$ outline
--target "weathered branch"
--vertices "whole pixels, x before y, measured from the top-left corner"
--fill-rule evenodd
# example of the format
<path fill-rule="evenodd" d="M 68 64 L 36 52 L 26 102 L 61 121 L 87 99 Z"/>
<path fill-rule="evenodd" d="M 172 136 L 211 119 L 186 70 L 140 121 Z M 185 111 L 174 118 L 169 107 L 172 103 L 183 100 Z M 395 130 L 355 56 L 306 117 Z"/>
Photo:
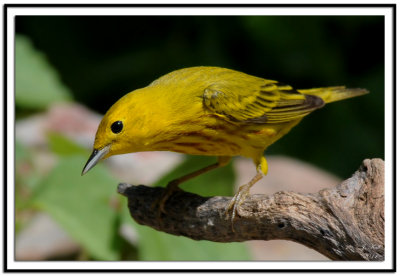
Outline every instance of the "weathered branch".
<path fill-rule="evenodd" d="M 240 207 L 232 229 L 231 221 L 225 214 L 225 209 L 231 198 L 218 196 L 207 198 L 179 190 L 170 197 L 165 206 L 166 213 L 158 217 L 158 210 L 151 206 L 160 197 L 164 189 L 159 187 L 133 186 L 126 184 L 120 184 L 118 188 L 119 193 L 128 197 L 128 207 L 132 216 L 137 222 L 174 235 L 182 235 L 197 240 L 207 240 L 219 242 L 228 242 L 252 240 L 266 240 L 281 239 L 294 241 L 314 249 L 333 260 L 384 260 L 384 161 L 380 159 L 366 159 L 359 170 L 350 178 L 331 189 L 325 189 L 313 194 L 304 194 L 283 191 L 270 196 L 264 195 L 250 195 Z"/>

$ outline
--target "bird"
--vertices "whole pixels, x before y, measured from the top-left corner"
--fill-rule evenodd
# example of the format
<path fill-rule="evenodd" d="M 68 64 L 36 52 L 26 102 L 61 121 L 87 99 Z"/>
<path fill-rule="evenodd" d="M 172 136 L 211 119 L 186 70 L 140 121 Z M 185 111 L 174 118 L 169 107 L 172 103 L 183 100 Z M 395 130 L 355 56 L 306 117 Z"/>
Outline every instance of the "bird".
<path fill-rule="evenodd" d="M 247 197 L 252 186 L 268 173 L 268 164 L 263 151 L 286 134 L 307 115 L 329 103 L 367 94 L 368 90 L 359 88 L 347 88 L 343 86 L 330 86 L 321 88 L 297 89 L 284 83 L 254 76 L 231 69 L 207 66 L 196 66 L 173 71 L 157 79 L 144 88 L 137 89 L 125 95 L 110 107 L 99 124 L 95 137 L 93 151 L 83 169 L 82 176 L 100 161 L 114 155 L 147 151 L 170 151 L 192 155 L 217 156 L 217 162 L 173 180 L 169 182 L 157 204 L 162 212 L 166 213 L 164 206 L 169 197 L 177 190 L 179 185 L 188 180 L 214 169 L 227 165 L 234 156 L 242 156 L 252 159 L 255 166 L 255 175 L 245 184 L 240 186 L 226 208 L 226 213 L 233 222 L 240 206 Z"/>

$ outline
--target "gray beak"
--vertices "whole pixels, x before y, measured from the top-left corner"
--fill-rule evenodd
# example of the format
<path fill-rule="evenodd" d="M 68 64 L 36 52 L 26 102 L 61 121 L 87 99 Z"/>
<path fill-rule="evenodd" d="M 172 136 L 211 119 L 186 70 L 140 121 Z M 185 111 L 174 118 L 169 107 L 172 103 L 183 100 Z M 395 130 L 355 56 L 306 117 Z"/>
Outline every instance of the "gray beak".
<path fill-rule="evenodd" d="M 108 145 L 99 150 L 95 149 L 94 149 L 87 162 L 82 171 L 81 175 L 83 175 L 85 174 L 99 162 L 109 151 L 111 145 Z"/>

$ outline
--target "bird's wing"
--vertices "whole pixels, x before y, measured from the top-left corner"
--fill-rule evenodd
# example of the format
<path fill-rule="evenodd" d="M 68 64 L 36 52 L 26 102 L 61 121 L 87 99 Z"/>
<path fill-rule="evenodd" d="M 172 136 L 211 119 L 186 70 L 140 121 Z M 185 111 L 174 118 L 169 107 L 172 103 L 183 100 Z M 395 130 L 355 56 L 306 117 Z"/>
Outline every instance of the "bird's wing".
<path fill-rule="evenodd" d="M 203 104 L 205 108 L 211 112 L 224 116 L 231 122 L 261 124 L 275 124 L 287 122 L 302 118 L 314 110 L 324 105 L 324 101 L 318 96 L 302 94 L 292 88 L 291 86 L 273 81 L 263 80 L 256 83 L 252 82 L 245 84 L 239 81 L 235 81 L 215 83 L 209 86 L 204 90 L 203 97 Z"/>

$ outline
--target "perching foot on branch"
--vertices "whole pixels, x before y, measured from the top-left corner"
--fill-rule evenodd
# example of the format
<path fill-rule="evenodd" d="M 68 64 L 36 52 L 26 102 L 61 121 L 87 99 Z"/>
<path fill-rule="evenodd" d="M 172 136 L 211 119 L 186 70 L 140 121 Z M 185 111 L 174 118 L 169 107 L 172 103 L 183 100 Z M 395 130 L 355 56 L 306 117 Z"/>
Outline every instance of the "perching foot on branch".
<path fill-rule="evenodd" d="M 380 159 L 366 159 L 356 173 L 350 178 L 331 189 L 325 189 L 313 194 L 304 194 L 283 191 L 270 195 L 250 195 L 238 209 L 232 230 L 231 220 L 225 214 L 225 208 L 232 198 L 228 197 L 204 197 L 182 191 L 178 191 L 169 198 L 165 205 L 166 214 L 162 214 L 161 220 L 158 216 L 157 208 L 152 208 L 152 203 L 158 200 L 164 189 L 159 187 L 135 186 L 127 184 L 119 184 L 118 192 L 128 198 L 128 206 L 131 215 L 137 222 L 174 235 L 182 235 L 197 240 L 207 240 L 219 242 L 233 242 L 251 240 L 269 240 L 280 239 L 289 240 L 300 243 L 314 249 L 332 260 L 384 260 L 384 161 Z"/>

